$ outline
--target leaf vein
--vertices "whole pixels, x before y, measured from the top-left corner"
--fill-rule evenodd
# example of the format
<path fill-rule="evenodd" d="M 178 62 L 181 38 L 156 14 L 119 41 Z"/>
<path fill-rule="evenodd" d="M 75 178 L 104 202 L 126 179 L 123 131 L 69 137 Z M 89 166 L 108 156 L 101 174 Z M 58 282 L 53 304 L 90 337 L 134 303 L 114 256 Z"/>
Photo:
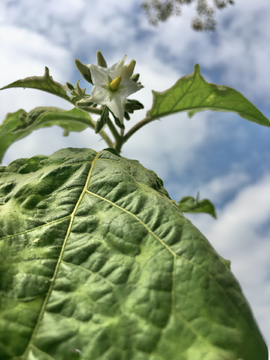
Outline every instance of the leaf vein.
<path fill-rule="evenodd" d="M 51 284 L 46 297 L 43 303 L 38 319 L 27 348 L 26 349 L 24 355 L 27 356 L 30 350 L 30 346 L 32 346 L 34 339 L 36 335 L 45 311 L 46 306 L 50 297 L 53 287 L 63 256 L 65 248 L 71 229 L 77 209 L 79 205 L 82 200 L 85 193 L 87 189 L 88 184 L 90 180 L 94 166 L 94 164 L 97 159 L 99 153 L 97 153 L 91 164 L 89 172 L 86 180 L 85 185 L 80 195 L 71 215 L 70 216 L 70 221 L 68 229 L 63 243 L 61 252 L 59 256 L 51 283 Z"/>

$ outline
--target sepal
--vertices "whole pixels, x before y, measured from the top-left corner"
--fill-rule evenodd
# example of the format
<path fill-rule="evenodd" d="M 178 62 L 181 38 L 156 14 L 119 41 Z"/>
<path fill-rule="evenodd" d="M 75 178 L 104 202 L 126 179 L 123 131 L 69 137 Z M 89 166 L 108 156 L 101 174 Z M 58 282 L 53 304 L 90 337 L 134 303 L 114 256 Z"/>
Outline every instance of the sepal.
<path fill-rule="evenodd" d="M 139 110 L 144 109 L 144 105 L 137 100 L 129 99 L 127 99 L 127 101 L 125 105 L 125 109 L 127 112 L 132 113 L 136 110 Z"/>

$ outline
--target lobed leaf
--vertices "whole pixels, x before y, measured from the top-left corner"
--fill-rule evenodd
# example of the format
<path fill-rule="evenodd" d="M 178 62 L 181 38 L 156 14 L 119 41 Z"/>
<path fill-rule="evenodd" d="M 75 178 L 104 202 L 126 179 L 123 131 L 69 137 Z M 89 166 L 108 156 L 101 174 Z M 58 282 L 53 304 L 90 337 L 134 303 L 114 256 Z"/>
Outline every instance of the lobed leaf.
<path fill-rule="evenodd" d="M 70 109 L 69 111 L 54 107 L 37 107 L 28 113 L 22 109 L 21 109 L 14 113 L 8 113 L 4 121 L 0 126 L 0 163 L 4 155 L 9 146 L 16 141 L 25 137 L 35 130 L 45 127 L 49 127 L 54 125 L 58 125 L 64 129 L 64 135 L 68 135 L 69 131 L 83 131 L 88 125 L 93 127 L 91 118 L 89 114 L 77 108 Z"/>
<path fill-rule="evenodd" d="M 207 213 L 209 214 L 216 219 L 215 207 L 214 206 L 211 201 L 207 199 L 199 200 L 199 194 L 198 194 L 196 199 L 191 196 L 186 196 L 179 200 L 177 204 L 182 211 L 182 212 L 191 213 Z"/>
<path fill-rule="evenodd" d="M 205 110 L 222 111 L 228 111 L 235 112 L 243 118 L 261 125 L 270 127 L 270 121 L 250 102 L 240 93 L 233 89 L 226 86 L 221 86 L 206 82 L 200 73 L 200 69 L 199 64 L 195 65 L 193 73 L 182 77 L 169 89 L 163 92 L 159 92 L 153 91 L 153 104 L 151 109 L 147 113 L 147 117 L 155 119 L 173 114 L 179 112 L 188 111 L 188 116 L 192 117 L 196 112 Z"/>
<path fill-rule="evenodd" d="M 179 208 L 169 197 L 155 173 L 146 169 L 136 161 L 122 158 L 111 149 L 97 153 L 93 150 L 68 148 L 60 150 L 50 156 L 38 156 L 28 159 L 19 159 L 0 169 L 0 291 L 1 298 L 0 317 L 0 348 L 1 360 L 67 360 L 75 357 L 85 360 L 223 360 L 267 360 L 267 350 L 247 303 L 238 284 L 228 267 L 201 233 L 182 214 Z"/>
<path fill-rule="evenodd" d="M 2 90 L 10 88 L 16 88 L 20 87 L 25 88 L 29 88 L 36 89 L 51 93 L 51 94 L 56 95 L 68 101 L 70 100 L 69 96 L 68 96 L 64 86 L 57 82 L 53 80 L 49 73 L 49 69 L 45 66 L 45 72 L 43 76 L 41 77 L 36 76 L 28 77 L 27 78 L 18 80 L 12 83 L 1 88 L 0 90 Z"/>

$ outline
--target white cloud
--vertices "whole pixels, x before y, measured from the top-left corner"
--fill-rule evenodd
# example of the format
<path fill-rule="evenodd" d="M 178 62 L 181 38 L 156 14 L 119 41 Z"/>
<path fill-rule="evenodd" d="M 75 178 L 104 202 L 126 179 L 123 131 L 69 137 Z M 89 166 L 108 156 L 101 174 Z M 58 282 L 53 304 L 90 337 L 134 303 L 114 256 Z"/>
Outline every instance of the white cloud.
<path fill-rule="evenodd" d="M 241 92 L 251 100 L 267 105 L 268 101 L 265 95 L 270 92 L 270 83 L 264 80 L 270 78 L 270 70 L 269 63 L 270 53 L 267 46 L 270 40 L 270 24 L 268 20 L 270 15 L 270 9 L 268 0 L 253 1 L 237 0 L 235 6 L 229 6 L 224 10 L 217 12 L 217 30 L 214 34 L 208 33 L 209 34 L 186 31 L 190 26 L 190 20 L 195 14 L 193 7 L 183 7 L 183 13 L 180 18 L 176 17 L 161 26 L 162 30 L 154 40 L 156 46 L 163 46 L 165 52 L 170 53 L 173 57 L 171 64 L 176 67 L 188 71 L 187 64 L 193 65 L 198 62 L 204 68 L 210 71 L 216 68 L 221 79 L 221 83 L 234 88 Z M 175 61 L 179 58 L 179 64 Z"/>
<path fill-rule="evenodd" d="M 9 84 L 16 80 L 35 75 L 40 76 L 44 75 L 45 66 L 49 67 L 50 73 L 56 81 L 64 83 L 70 75 L 71 69 L 71 59 L 70 54 L 65 48 L 53 45 L 44 35 L 32 31 L 28 29 L 20 29 L 14 26 L 1 25 L 0 28 L 0 45 L 1 51 L 0 56 L 1 70 L 0 77 L 2 86 Z M 3 120 L 8 112 L 14 112 L 21 108 L 29 111 L 35 107 L 40 106 L 56 106 L 68 109 L 72 108 L 66 101 L 47 93 L 31 89 L 21 89 L 7 89 L 0 92 L 1 100 L 0 116 Z M 49 130 L 37 132 L 32 136 L 28 137 L 13 145 L 8 151 L 2 163 L 6 164 L 18 157 L 18 152 L 22 158 L 35 155 L 38 150 L 39 154 L 43 151 L 48 154 L 48 149 L 52 146 L 51 142 L 42 141 Z M 54 143 L 59 146 L 59 141 Z M 50 133 L 54 136 L 54 130 Z"/>
<path fill-rule="evenodd" d="M 45 65 L 50 66 L 54 72 L 59 72 L 55 75 L 70 73 L 69 63 L 72 55 L 63 47 L 56 46 L 45 36 L 34 31 L 24 28 L 22 29 L 12 25 L 1 25 L 0 28 L 1 64 L 1 81 L 6 81 L 8 77 L 16 81 L 18 77 L 23 77 L 33 75 L 33 72 L 44 71 Z"/>
<path fill-rule="evenodd" d="M 215 199 L 215 203 L 218 203 L 223 200 L 225 196 L 229 193 L 237 191 L 241 189 L 246 183 L 250 181 L 250 176 L 246 173 L 242 171 L 237 169 L 233 169 L 230 173 L 220 177 L 216 177 L 206 184 L 201 187 L 201 192 L 206 197 L 210 199 Z"/>

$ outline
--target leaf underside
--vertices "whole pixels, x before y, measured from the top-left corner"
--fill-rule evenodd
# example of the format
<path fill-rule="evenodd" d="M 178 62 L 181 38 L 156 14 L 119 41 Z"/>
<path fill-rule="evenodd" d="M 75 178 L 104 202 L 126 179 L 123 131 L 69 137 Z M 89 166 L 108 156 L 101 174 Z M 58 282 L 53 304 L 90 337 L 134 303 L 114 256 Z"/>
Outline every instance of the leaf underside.
<path fill-rule="evenodd" d="M 48 67 L 45 67 L 45 72 L 43 76 L 38 76 L 26 77 L 28 78 L 18 80 L 1 88 L 0 90 L 2 90 L 12 88 L 28 88 L 40 90 L 47 92 L 60 97 L 68 101 L 70 100 L 69 96 L 67 94 L 65 87 L 59 83 L 53 80 L 52 76 L 50 76 Z"/>
<path fill-rule="evenodd" d="M 187 213 L 205 213 L 209 214 L 216 219 L 216 215 L 215 208 L 211 201 L 210 202 L 207 198 L 202 200 L 196 199 L 191 196 L 186 196 L 177 202 L 177 204 L 182 211 L 182 212 Z"/>
<path fill-rule="evenodd" d="M 62 127 L 64 130 L 64 135 L 68 135 L 69 131 L 75 131 L 79 132 L 84 130 L 87 126 L 82 123 L 86 124 L 92 122 L 89 114 L 77 108 L 73 108 L 72 110 L 65 110 L 54 107 L 38 107 L 27 113 L 25 110 L 21 109 L 14 113 L 8 113 L 2 124 L 0 126 L 0 164 L 6 151 L 14 142 L 27 136 L 35 130 L 46 127 L 50 127 L 56 125 Z"/>
<path fill-rule="evenodd" d="M 155 174 L 141 166 L 138 162 L 120 157 L 112 149 L 97 153 L 93 150 L 68 148 L 60 150 L 50 156 L 38 156 L 28 159 L 18 159 L 6 167 L 0 167 L 0 348 L 1 360 L 68 360 L 79 354 L 83 360 L 238 360 L 267 360 L 267 350 L 240 287 L 225 263 L 205 238 L 183 215 L 175 203 L 171 200 Z"/>
<path fill-rule="evenodd" d="M 270 127 L 270 121 L 248 100 L 239 92 L 229 87 L 206 82 L 200 73 L 200 67 L 196 63 L 193 73 L 182 77 L 170 88 L 163 92 L 159 92 L 153 91 L 153 104 L 151 109 L 147 113 L 147 117 L 155 119 L 173 114 L 178 112 L 187 111 L 189 117 L 192 117 L 196 112 L 206 110 L 229 112 L 235 112 L 243 118 L 261 125 Z"/>

